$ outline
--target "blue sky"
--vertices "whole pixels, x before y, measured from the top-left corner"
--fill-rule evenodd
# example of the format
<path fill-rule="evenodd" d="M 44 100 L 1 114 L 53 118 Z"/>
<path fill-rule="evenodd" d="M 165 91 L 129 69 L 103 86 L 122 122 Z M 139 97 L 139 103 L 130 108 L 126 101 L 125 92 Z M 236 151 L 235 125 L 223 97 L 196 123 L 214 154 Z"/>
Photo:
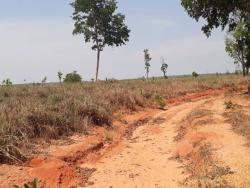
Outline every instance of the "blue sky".
<path fill-rule="evenodd" d="M 117 48 L 105 48 L 101 57 L 100 78 L 116 78 L 120 79 L 141 77 L 145 74 L 143 58 L 143 49 L 148 48 L 152 56 L 152 66 L 150 72 L 150 76 L 157 76 L 162 75 L 160 69 L 161 61 L 161 57 L 164 57 L 169 65 L 168 75 L 185 74 L 190 74 L 193 70 L 200 73 L 223 72 L 234 69 L 233 60 L 228 57 L 224 49 L 224 33 L 219 30 L 215 30 L 211 38 L 207 39 L 200 29 L 202 25 L 189 17 L 181 6 L 179 0 L 159 0 L 153 1 L 135 0 L 131 1 L 125 0 L 118 0 L 119 11 L 126 15 L 126 22 L 131 31 L 130 42 L 125 46 Z M 16 83 L 22 83 L 24 79 L 28 82 L 40 82 L 44 76 L 48 76 L 48 81 L 57 81 L 57 73 L 59 69 L 65 73 L 77 70 L 85 80 L 89 80 L 94 77 L 96 62 L 96 54 L 90 48 L 92 44 L 85 44 L 82 36 L 72 36 L 73 22 L 71 19 L 72 9 L 68 4 L 72 1 L 64 0 L 45 0 L 41 1 L 27 0 L 10 0 L 2 2 L 0 10 L 0 80 L 10 78 Z"/>

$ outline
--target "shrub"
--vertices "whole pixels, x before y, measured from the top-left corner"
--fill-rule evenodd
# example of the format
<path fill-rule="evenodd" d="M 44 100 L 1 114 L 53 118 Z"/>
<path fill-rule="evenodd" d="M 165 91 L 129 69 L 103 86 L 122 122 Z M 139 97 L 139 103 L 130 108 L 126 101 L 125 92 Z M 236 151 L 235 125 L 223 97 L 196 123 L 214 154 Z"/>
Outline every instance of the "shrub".
<path fill-rule="evenodd" d="M 12 84 L 11 80 L 8 78 L 2 81 L 2 85 L 9 86 L 13 85 Z"/>
<path fill-rule="evenodd" d="M 194 72 L 193 71 L 192 76 L 195 78 L 199 76 L 199 74 L 195 72 Z"/>
<path fill-rule="evenodd" d="M 22 186 L 25 188 L 38 188 L 38 179 L 36 178 L 33 180 L 33 182 L 26 183 Z M 12 187 L 17 188 L 21 188 L 21 186 L 15 185 Z"/>
<path fill-rule="evenodd" d="M 226 101 L 224 104 L 226 109 L 230 109 L 234 107 L 234 105 L 232 101 L 230 100 L 231 101 Z"/>
<path fill-rule="evenodd" d="M 64 80 L 65 83 L 72 83 L 81 82 L 82 79 L 80 75 L 76 73 L 78 72 L 74 71 L 71 73 L 67 74 Z"/>
<path fill-rule="evenodd" d="M 163 108 L 167 105 L 166 104 L 164 100 L 161 96 L 157 95 L 156 94 L 155 100 L 160 109 L 165 109 Z"/>

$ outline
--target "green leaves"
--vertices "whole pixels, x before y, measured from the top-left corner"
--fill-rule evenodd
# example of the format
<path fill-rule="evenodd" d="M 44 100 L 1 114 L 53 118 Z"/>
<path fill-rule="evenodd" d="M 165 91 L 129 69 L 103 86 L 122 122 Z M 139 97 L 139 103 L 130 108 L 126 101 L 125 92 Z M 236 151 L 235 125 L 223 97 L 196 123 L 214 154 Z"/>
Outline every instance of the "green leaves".
<path fill-rule="evenodd" d="M 149 69 L 151 65 L 150 66 L 150 62 L 152 59 L 150 56 L 149 51 L 150 50 L 146 49 L 142 52 L 144 52 L 144 59 L 145 63 L 146 75 L 147 81 L 148 79 Z"/>
<path fill-rule="evenodd" d="M 197 21 L 199 21 L 202 17 L 207 23 L 202 27 L 202 31 L 208 36 L 211 34 L 211 30 L 215 28 L 221 27 L 224 30 L 226 26 L 229 26 L 230 31 L 234 29 L 235 28 L 238 17 L 240 17 L 244 16 L 249 13 L 249 10 L 250 4 L 248 0 L 181 0 L 181 3 L 189 15 Z"/>
<path fill-rule="evenodd" d="M 226 51 L 229 55 L 231 57 L 234 59 L 236 64 L 240 63 L 242 65 L 243 75 L 247 74 L 246 73 L 246 68 L 250 67 L 248 64 L 249 62 L 248 57 L 249 53 L 249 49 L 248 48 L 250 44 L 247 42 L 250 38 L 250 33 L 249 33 L 246 25 L 248 24 L 244 21 L 239 21 L 234 31 L 228 33 L 225 42 L 226 46 L 225 49 Z"/>
<path fill-rule="evenodd" d="M 124 44 L 128 41 L 129 37 L 129 33 L 130 31 L 124 23 L 125 16 L 119 13 L 115 13 L 117 6 L 117 2 L 114 0 L 77 0 L 71 4 L 74 9 L 73 18 L 75 22 L 75 27 L 73 33 L 74 35 L 79 34 L 83 34 L 85 38 L 85 42 L 93 42 L 94 44 L 92 47 L 93 50 L 98 50 L 102 51 L 106 45 L 111 46 L 119 46 Z"/>
<path fill-rule="evenodd" d="M 65 83 L 75 83 L 83 81 L 82 80 L 81 76 L 75 71 L 74 71 L 71 73 L 67 74 L 64 80 Z"/>
<path fill-rule="evenodd" d="M 34 182 L 28 183 L 26 183 L 22 186 L 25 188 L 38 188 L 38 178 L 36 178 L 32 181 Z M 20 186 L 16 185 L 14 185 L 13 188 L 22 188 Z"/>

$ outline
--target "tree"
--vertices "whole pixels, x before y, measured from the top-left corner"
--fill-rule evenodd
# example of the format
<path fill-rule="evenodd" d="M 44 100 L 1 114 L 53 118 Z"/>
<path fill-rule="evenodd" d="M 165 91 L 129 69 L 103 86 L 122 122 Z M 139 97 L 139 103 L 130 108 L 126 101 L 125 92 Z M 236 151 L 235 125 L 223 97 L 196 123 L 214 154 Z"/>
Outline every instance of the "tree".
<path fill-rule="evenodd" d="M 229 32 L 230 32 L 236 29 L 239 20 L 245 22 L 246 32 L 250 33 L 250 0 L 181 0 L 181 3 L 189 15 L 197 21 L 199 21 L 201 18 L 205 20 L 206 24 L 202 27 L 202 31 L 208 36 L 211 36 L 211 31 L 215 28 L 221 27 L 223 29 L 228 28 Z M 247 60 L 246 64 L 250 67 L 250 36 L 244 42 L 247 47 Z"/>
<path fill-rule="evenodd" d="M 11 82 L 10 78 L 8 78 L 2 81 L 2 85 L 9 86 L 13 85 L 12 84 L 12 80 Z"/>
<path fill-rule="evenodd" d="M 146 79 L 148 80 L 149 71 L 151 64 L 150 66 L 150 62 L 152 59 L 150 56 L 149 51 L 150 50 L 146 49 L 144 51 L 144 59 L 145 63 L 146 75 Z"/>
<path fill-rule="evenodd" d="M 41 83 L 44 84 L 47 82 L 47 77 L 46 76 L 42 79 Z"/>
<path fill-rule="evenodd" d="M 130 31 L 124 22 L 126 17 L 120 13 L 116 13 L 117 7 L 117 0 L 75 0 L 75 2 L 71 3 L 72 7 L 74 8 L 73 19 L 75 22 L 75 27 L 73 31 L 73 35 L 79 34 L 83 34 L 86 42 L 93 42 L 92 50 L 97 51 L 97 62 L 95 80 L 96 82 L 98 79 L 99 66 L 100 58 L 100 54 L 103 50 L 105 46 L 120 46 L 124 44 L 129 41 L 129 35 Z"/>
<path fill-rule="evenodd" d="M 199 21 L 202 17 L 206 22 L 206 24 L 202 27 L 202 31 L 208 36 L 210 35 L 212 30 L 215 28 L 221 27 L 223 30 L 228 26 L 229 26 L 229 30 L 234 30 L 238 21 L 239 17 L 243 18 L 246 20 L 250 19 L 249 18 L 250 10 L 250 1 L 248 0 L 181 0 L 181 3 L 189 15 L 197 21 Z"/>
<path fill-rule="evenodd" d="M 58 77 L 60 84 L 62 82 L 62 78 L 63 74 L 61 71 L 58 71 Z"/>
<path fill-rule="evenodd" d="M 243 76 L 248 75 L 249 69 L 248 60 L 247 62 L 248 54 L 248 47 L 245 41 L 246 41 L 249 36 L 250 38 L 250 32 L 249 34 L 246 28 L 245 23 L 244 21 L 239 21 L 234 31 L 229 32 L 226 38 L 225 45 L 226 43 L 226 48 L 225 48 L 230 57 L 231 57 L 235 60 L 235 64 L 241 64 Z"/>
<path fill-rule="evenodd" d="M 164 58 L 162 58 L 162 61 L 161 70 L 163 73 L 164 74 L 164 78 L 168 78 L 166 74 L 167 73 L 168 65 L 167 63 L 166 63 Z"/>
<path fill-rule="evenodd" d="M 64 80 L 65 83 L 72 83 L 81 82 L 82 79 L 80 75 L 76 73 L 78 72 L 77 71 L 73 71 L 72 73 L 67 74 Z"/>
<path fill-rule="evenodd" d="M 194 72 L 193 71 L 192 75 L 195 79 L 196 78 L 200 75 L 198 73 Z"/>

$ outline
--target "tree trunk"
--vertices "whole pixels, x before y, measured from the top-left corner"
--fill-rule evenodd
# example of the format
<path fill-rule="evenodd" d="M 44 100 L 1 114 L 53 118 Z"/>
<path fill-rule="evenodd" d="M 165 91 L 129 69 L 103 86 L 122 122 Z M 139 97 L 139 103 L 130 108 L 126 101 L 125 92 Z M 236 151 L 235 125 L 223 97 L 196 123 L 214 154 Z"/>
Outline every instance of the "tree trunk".
<path fill-rule="evenodd" d="M 245 64 L 246 63 L 242 62 L 242 68 L 243 76 L 246 76 L 246 69 Z"/>
<path fill-rule="evenodd" d="M 97 60 L 96 73 L 95 80 L 97 83 L 98 79 L 99 68 L 100 58 L 100 51 L 101 50 L 97 49 Z"/>

